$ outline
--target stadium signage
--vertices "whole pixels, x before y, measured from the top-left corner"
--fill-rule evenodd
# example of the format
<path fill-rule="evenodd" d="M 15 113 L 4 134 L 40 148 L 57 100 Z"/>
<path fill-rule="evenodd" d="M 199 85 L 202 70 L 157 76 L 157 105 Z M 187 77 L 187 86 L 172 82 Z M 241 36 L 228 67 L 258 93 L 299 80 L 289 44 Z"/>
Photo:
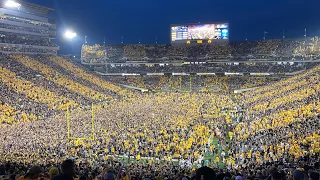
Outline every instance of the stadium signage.
<path fill-rule="evenodd" d="M 226 72 L 223 74 L 228 75 L 243 75 L 243 73 L 230 73 Z"/>
<path fill-rule="evenodd" d="M 196 75 L 217 75 L 214 73 L 196 73 Z"/>
<path fill-rule="evenodd" d="M 250 75 L 261 76 L 268 76 L 272 74 L 268 73 L 250 73 Z"/>
<path fill-rule="evenodd" d="M 154 76 L 163 76 L 165 74 L 163 73 L 147 73 L 147 75 Z"/>
<path fill-rule="evenodd" d="M 131 73 L 122 73 L 122 76 L 139 76 L 141 74 Z"/>
<path fill-rule="evenodd" d="M 182 75 L 183 76 L 187 76 L 191 74 L 185 73 L 172 73 L 173 76 L 179 75 L 178 76 Z"/>

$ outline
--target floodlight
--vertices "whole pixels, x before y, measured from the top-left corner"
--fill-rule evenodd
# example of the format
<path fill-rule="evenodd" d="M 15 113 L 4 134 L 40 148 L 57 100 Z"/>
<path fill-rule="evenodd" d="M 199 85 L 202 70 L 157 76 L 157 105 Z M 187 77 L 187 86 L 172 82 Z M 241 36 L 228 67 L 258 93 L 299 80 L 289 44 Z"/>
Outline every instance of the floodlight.
<path fill-rule="evenodd" d="M 78 35 L 74 32 L 70 30 L 67 30 L 65 34 L 65 37 L 69 39 L 72 39 Z"/>
<path fill-rule="evenodd" d="M 5 4 L 6 7 L 13 8 L 18 8 L 18 10 L 21 6 L 22 5 L 12 0 L 8 0 Z"/>

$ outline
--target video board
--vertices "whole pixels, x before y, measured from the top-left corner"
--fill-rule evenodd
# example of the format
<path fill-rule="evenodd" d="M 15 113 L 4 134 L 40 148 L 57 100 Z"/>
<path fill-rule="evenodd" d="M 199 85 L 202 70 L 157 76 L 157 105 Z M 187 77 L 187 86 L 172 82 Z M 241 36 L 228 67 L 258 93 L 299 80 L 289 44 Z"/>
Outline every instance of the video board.
<path fill-rule="evenodd" d="M 181 41 L 194 40 L 228 40 L 229 38 L 229 27 L 228 23 L 220 23 L 218 24 L 202 24 L 182 25 L 177 25 L 171 26 L 171 42 L 173 43 Z"/>

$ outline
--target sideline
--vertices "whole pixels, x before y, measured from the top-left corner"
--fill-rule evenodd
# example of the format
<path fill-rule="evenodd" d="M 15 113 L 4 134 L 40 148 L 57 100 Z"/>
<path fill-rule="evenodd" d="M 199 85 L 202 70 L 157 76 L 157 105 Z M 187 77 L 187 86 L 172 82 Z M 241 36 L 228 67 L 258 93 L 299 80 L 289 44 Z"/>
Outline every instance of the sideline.
<path fill-rule="evenodd" d="M 122 84 L 119 84 L 119 85 L 124 87 L 127 88 L 140 91 L 143 92 L 148 92 L 149 90 L 144 88 L 140 88 L 133 86 L 126 85 Z"/>

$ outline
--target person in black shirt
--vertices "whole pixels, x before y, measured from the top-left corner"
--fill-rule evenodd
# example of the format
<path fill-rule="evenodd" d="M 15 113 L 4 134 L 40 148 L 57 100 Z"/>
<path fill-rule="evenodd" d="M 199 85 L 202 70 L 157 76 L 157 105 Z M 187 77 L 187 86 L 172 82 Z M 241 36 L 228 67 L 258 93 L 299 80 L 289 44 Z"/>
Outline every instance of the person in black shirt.
<path fill-rule="evenodd" d="M 52 180 L 74 180 L 74 177 L 76 172 L 75 168 L 75 164 L 73 160 L 69 159 L 68 159 L 64 161 L 61 166 L 62 173 L 59 175 L 54 177 Z"/>

